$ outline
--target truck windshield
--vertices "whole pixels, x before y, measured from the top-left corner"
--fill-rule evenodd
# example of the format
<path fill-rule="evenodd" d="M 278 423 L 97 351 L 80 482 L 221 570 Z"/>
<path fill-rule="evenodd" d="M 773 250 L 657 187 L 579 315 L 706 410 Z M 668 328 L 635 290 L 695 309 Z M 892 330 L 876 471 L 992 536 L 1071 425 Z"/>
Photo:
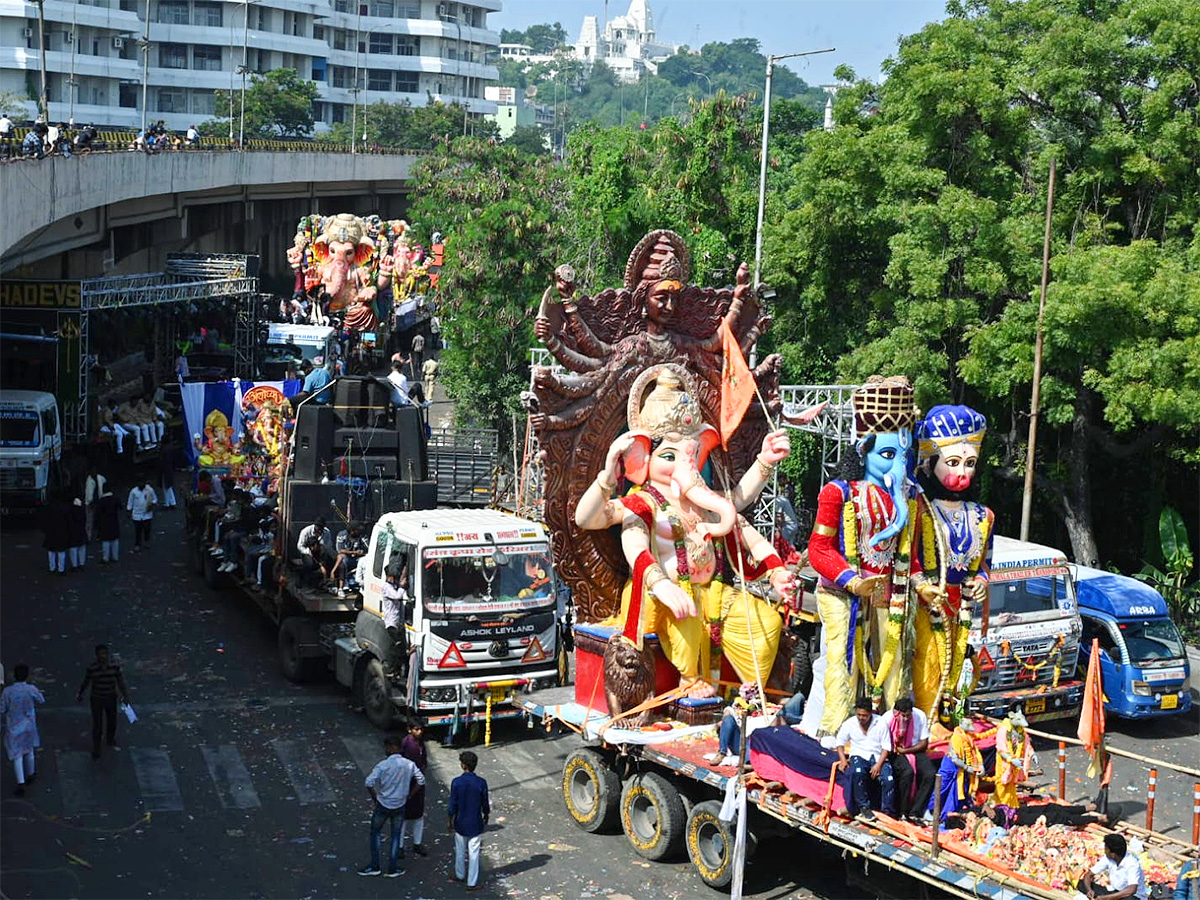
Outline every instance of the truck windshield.
<path fill-rule="evenodd" d="M 474 556 L 442 556 L 443 548 L 434 548 L 426 552 L 423 564 L 422 596 L 427 614 L 446 617 L 465 616 L 508 610 L 540 609 L 555 604 L 555 590 L 548 552 L 544 549 L 521 552 L 504 552 L 499 560 L 493 554 Z"/>
<path fill-rule="evenodd" d="M 1172 621 L 1165 619 L 1120 623 L 1119 628 L 1124 638 L 1131 662 L 1136 665 L 1155 662 L 1161 660 L 1178 660 L 1186 655 L 1177 629 Z"/>
<path fill-rule="evenodd" d="M 1059 575 L 1048 575 L 1008 580 L 994 579 L 989 588 L 990 617 L 1055 612 L 1060 608 L 1060 602 L 1067 598 L 1067 592 L 1072 589 L 1066 573 Z"/>
<path fill-rule="evenodd" d="M 35 447 L 40 443 L 39 420 L 36 413 L 25 411 L 5 411 L 0 413 L 0 446 L 9 447 Z"/>

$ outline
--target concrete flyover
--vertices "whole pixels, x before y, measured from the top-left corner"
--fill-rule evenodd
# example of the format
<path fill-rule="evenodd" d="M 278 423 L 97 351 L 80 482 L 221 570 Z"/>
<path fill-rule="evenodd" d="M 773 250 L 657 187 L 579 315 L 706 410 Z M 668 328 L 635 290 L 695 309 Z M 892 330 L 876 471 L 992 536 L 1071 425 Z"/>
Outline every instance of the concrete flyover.
<path fill-rule="evenodd" d="M 0 219 L 0 271 L 7 271 L 65 251 L 97 243 L 107 236 L 110 228 L 168 218 L 186 220 L 188 207 L 242 201 L 291 199 L 311 201 L 319 212 L 319 197 L 405 193 L 416 155 L 289 151 L 228 152 L 199 150 L 164 152 L 151 156 L 138 152 L 107 152 L 64 158 L 13 161 L 0 165 L 0 197 L 5 198 L 5 214 Z"/>

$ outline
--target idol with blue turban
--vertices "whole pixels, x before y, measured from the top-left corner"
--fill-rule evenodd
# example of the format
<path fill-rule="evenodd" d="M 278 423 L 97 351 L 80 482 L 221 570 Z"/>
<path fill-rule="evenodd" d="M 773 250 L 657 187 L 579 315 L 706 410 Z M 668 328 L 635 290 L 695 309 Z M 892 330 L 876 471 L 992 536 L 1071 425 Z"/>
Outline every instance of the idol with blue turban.
<path fill-rule="evenodd" d="M 973 486 L 987 425 L 985 417 L 970 407 L 959 405 L 939 405 L 930 410 L 916 428 L 920 455 L 916 479 L 922 491 L 918 508 L 918 526 L 914 535 L 916 570 L 913 580 L 919 599 L 913 662 L 914 704 L 928 715 L 934 715 L 940 698 L 954 699 L 964 664 L 975 604 L 982 603 L 985 621 L 994 519 L 993 511 L 973 499 Z"/>

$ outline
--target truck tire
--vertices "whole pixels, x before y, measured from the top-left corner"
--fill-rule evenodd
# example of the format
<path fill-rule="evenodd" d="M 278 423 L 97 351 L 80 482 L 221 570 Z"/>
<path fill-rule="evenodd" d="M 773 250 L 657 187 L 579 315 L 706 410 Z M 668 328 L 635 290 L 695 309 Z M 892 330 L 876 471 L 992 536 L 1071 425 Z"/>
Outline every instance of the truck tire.
<path fill-rule="evenodd" d="M 372 658 L 366 663 L 361 682 L 361 704 L 368 719 L 376 728 L 385 731 L 395 728 L 400 721 L 391 698 L 391 689 L 390 684 L 384 672 L 382 663 L 377 659 Z"/>
<path fill-rule="evenodd" d="M 705 800 L 695 805 L 689 815 L 686 827 L 686 845 L 689 858 L 703 882 L 713 888 L 724 889 L 730 886 L 733 874 L 732 863 L 735 839 L 734 823 L 724 822 L 719 817 L 721 802 L 713 800 Z M 750 859 L 757 848 L 757 842 L 753 833 L 747 830 L 746 860 Z"/>
<path fill-rule="evenodd" d="M 813 670 L 810 648 L 807 639 L 802 637 L 796 644 L 793 651 L 790 669 L 789 688 L 792 694 L 802 692 L 806 697 L 811 694 Z"/>
<path fill-rule="evenodd" d="M 679 792 L 665 777 L 655 772 L 644 772 L 632 776 L 623 786 L 620 805 L 622 827 L 628 839 L 638 854 L 652 861 L 661 860 L 677 854 L 682 849 L 687 819 Z"/>
<path fill-rule="evenodd" d="M 324 667 L 324 659 L 320 657 L 302 656 L 299 645 L 304 642 L 311 627 L 310 623 L 302 617 L 294 616 L 283 620 L 280 626 L 278 637 L 278 653 L 281 670 L 287 680 L 294 683 L 302 683 L 312 680 L 318 676 Z"/>
<path fill-rule="evenodd" d="M 568 813 L 583 831 L 591 833 L 614 832 L 618 821 L 621 786 L 618 776 L 608 765 L 602 754 L 593 749 L 583 748 L 573 752 L 565 761 L 562 778 L 562 793 Z"/>

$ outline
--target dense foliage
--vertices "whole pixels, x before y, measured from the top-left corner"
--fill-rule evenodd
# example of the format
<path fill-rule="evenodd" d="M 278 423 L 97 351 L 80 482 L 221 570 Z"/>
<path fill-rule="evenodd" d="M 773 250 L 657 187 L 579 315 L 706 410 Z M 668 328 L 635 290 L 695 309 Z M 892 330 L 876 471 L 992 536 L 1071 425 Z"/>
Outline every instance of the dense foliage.
<path fill-rule="evenodd" d="M 354 128 L 361 146 L 370 147 L 375 146 L 421 150 L 429 150 L 465 134 L 487 138 L 495 137 L 499 130 L 495 123 L 468 116 L 462 105 L 433 101 L 416 108 L 406 102 L 392 103 L 380 101 L 359 107 L 351 121 L 339 123 L 319 138 L 341 144 L 350 144 Z"/>
<path fill-rule="evenodd" d="M 215 118 L 204 122 L 200 129 L 204 133 L 218 136 L 228 134 L 232 118 L 232 134 L 241 134 L 240 118 L 244 107 L 245 124 L 244 133 L 247 138 L 297 137 L 311 135 L 314 127 L 313 104 L 318 97 L 317 84 L 306 78 L 301 78 L 295 69 L 284 68 L 250 76 L 245 92 L 244 103 L 241 90 L 227 91 L 215 90 Z"/>

